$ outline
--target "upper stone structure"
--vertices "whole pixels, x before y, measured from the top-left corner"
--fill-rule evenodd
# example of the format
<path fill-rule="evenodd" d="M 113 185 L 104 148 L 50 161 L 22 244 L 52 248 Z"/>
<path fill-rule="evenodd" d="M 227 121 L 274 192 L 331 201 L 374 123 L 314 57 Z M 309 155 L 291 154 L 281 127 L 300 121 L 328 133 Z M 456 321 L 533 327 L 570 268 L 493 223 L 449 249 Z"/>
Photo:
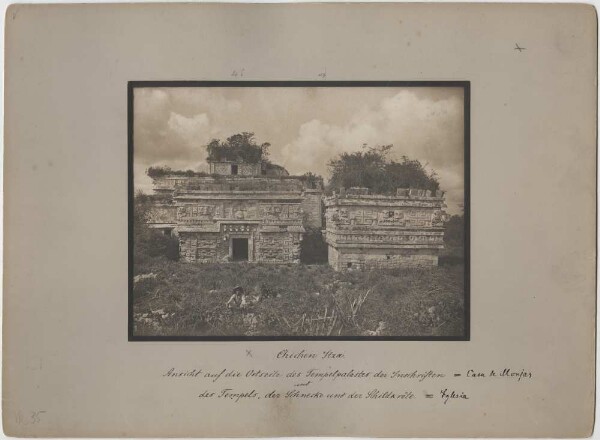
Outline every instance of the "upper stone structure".
<path fill-rule="evenodd" d="M 272 177 L 281 176 L 289 176 L 289 173 L 283 167 L 264 161 L 256 163 L 250 163 L 242 161 L 214 161 L 208 160 L 211 175 L 235 176 L 268 176 Z"/>
<path fill-rule="evenodd" d="M 418 189 L 398 189 L 395 196 L 370 195 L 367 188 L 352 188 L 325 198 L 326 216 L 326 236 L 329 263 L 335 270 L 404 267 L 409 266 L 437 266 L 439 252 L 443 247 L 444 225 L 447 215 L 442 209 L 446 207 L 443 192 Z"/>

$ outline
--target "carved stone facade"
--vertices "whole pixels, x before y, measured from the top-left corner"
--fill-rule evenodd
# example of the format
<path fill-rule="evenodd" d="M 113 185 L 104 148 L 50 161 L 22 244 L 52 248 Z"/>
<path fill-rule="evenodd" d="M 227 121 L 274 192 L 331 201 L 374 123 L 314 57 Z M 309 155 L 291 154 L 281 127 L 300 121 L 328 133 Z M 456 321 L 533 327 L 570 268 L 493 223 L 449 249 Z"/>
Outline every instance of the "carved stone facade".
<path fill-rule="evenodd" d="M 343 194 L 336 194 L 325 199 L 326 215 L 326 236 L 329 264 L 336 270 L 404 267 L 411 266 L 437 266 L 439 252 L 443 247 L 444 225 L 447 215 L 443 210 L 445 206 L 443 192 L 439 191 L 433 193 L 429 190 L 409 189 L 398 189 L 396 196 L 369 195 L 365 188 L 354 188 Z"/>
<path fill-rule="evenodd" d="M 236 260 L 254 262 L 277 263 L 298 263 L 300 256 L 300 244 L 306 226 L 320 228 L 322 224 L 322 188 L 308 188 L 303 178 L 290 176 L 275 177 L 262 175 L 260 163 L 249 176 L 238 167 L 236 175 L 216 173 L 210 176 L 192 176 L 166 175 L 154 179 L 155 193 L 155 202 L 148 218 L 149 226 L 179 236 L 180 261 L 202 263 L 231 261 Z"/>
<path fill-rule="evenodd" d="M 444 225 L 447 218 L 443 192 L 417 189 L 398 189 L 395 196 L 370 195 L 366 188 L 353 188 L 323 199 L 322 183 L 309 182 L 303 177 L 289 176 L 286 171 L 276 176 L 263 174 L 264 166 L 237 168 L 237 175 L 226 172 L 231 163 L 219 162 L 212 165 L 216 174 L 185 176 L 175 173 L 154 178 L 154 203 L 148 218 L 149 226 L 179 237 L 181 261 L 203 263 L 241 260 L 252 262 L 279 263 L 297 263 L 300 259 L 300 244 L 307 227 L 322 228 L 322 204 L 324 200 L 326 222 L 325 239 L 328 246 L 328 262 L 336 270 L 407 267 L 408 266 L 437 266 L 439 252 L 443 249 Z"/>

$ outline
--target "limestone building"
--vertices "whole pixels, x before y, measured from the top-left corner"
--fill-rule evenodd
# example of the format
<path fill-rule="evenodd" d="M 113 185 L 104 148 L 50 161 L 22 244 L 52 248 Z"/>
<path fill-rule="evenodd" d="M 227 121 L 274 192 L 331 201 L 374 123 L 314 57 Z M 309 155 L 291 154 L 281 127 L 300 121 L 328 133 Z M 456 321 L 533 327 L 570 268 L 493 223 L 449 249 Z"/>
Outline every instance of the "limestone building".
<path fill-rule="evenodd" d="M 320 180 L 312 180 L 302 176 L 290 176 L 284 168 L 266 162 L 253 163 L 221 161 L 209 163 L 211 174 L 171 172 L 154 178 L 154 204 L 148 220 L 149 226 L 179 236 L 180 261 L 205 263 L 210 262 L 241 261 L 275 263 L 299 263 L 301 240 L 306 227 L 320 228 L 322 224 L 322 213 L 321 204 L 323 188 Z"/>
<path fill-rule="evenodd" d="M 409 266 L 437 266 L 439 252 L 443 247 L 444 225 L 447 214 L 442 210 L 445 206 L 443 192 L 415 189 L 398 189 L 396 196 L 370 195 L 366 188 L 352 188 L 344 193 L 325 198 L 326 236 L 329 264 L 336 270 L 404 267 Z"/>

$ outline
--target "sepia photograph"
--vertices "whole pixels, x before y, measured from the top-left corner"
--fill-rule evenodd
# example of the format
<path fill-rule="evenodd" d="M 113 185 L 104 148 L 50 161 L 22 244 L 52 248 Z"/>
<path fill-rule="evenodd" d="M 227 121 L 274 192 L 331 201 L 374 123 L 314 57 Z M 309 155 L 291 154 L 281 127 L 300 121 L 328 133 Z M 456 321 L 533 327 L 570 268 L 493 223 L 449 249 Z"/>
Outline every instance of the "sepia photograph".
<path fill-rule="evenodd" d="M 129 340 L 469 340 L 469 82 L 155 82 L 133 81 L 128 87 L 129 141 Z"/>
<path fill-rule="evenodd" d="M 21 438 L 459 438 L 583 438 L 592 435 L 596 420 L 598 76 L 598 24 L 596 8 L 587 4 L 442 3 L 198 3 L 11 4 L 5 19 L 3 307 L 2 422 L 6 436 Z"/>

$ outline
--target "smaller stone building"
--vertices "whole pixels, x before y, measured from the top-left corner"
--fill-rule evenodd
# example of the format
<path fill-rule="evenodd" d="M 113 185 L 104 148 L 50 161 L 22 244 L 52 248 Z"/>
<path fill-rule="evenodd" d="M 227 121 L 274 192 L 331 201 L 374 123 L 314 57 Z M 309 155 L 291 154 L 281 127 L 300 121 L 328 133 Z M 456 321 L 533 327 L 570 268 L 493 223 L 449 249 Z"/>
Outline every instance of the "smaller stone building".
<path fill-rule="evenodd" d="M 336 270 L 386 268 L 417 266 L 437 266 L 439 252 L 443 249 L 444 225 L 447 215 L 443 210 L 445 206 L 443 192 L 418 189 L 398 189 L 396 196 L 370 195 L 366 188 L 352 188 L 348 191 L 325 198 L 326 215 L 326 228 L 325 235 L 328 246 L 328 263 Z"/>

